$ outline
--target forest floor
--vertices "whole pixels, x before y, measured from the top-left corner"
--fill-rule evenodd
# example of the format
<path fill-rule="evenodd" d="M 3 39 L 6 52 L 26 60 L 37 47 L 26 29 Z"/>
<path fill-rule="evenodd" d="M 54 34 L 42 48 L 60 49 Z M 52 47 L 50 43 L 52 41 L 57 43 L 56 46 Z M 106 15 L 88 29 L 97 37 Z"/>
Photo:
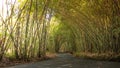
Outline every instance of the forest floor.
<path fill-rule="evenodd" d="M 10 67 L 5 67 L 8 68 L 120 68 L 120 62 L 114 62 L 110 61 L 112 62 L 108 61 L 100 61 L 89 59 L 80 58 L 76 58 L 73 56 L 69 54 L 58 54 L 56 58 L 47 60 L 44 61 L 31 63 L 27 64 L 18 65 Z"/>
<path fill-rule="evenodd" d="M 18 60 L 14 58 L 9 58 L 5 57 L 7 58 L 4 57 L 2 61 L 0 61 L 0 68 L 6 68 L 12 66 L 23 64 L 26 64 L 38 62 L 45 60 L 43 61 L 57 57 L 56 56 L 56 54 L 54 53 L 47 52 L 46 55 L 46 57 L 42 58 L 33 58 L 26 60 Z"/>
<path fill-rule="evenodd" d="M 80 57 L 90 59 L 98 60 L 111 61 L 120 62 L 120 54 L 110 53 L 95 53 L 85 52 L 87 53 L 83 52 L 79 53 L 80 52 L 76 53 L 78 52 L 74 53 L 74 54 L 76 57 Z"/>

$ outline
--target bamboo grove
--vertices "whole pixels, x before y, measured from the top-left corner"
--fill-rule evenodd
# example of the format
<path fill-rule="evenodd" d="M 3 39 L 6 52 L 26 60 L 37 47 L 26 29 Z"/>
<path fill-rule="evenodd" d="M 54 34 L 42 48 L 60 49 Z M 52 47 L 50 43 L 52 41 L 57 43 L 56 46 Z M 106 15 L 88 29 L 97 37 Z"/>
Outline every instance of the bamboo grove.
<path fill-rule="evenodd" d="M 26 0 L 20 3 L 20 5 L 16 5 L 19 3 L 15 3 L 18 1 L 14 1 L 14 3 L 9 5 L 9 1 L 6 0 L 6 6 L 10 6 L 9 12 L 7 7 L 7 19 L 6 17 L 5 21 L 1 15 L 2 28 L 1 26 L 2 33 L 1 31 L 1 41 L 0 46 L 1 44 L 0 51 L 0 59 L 2 59 L 5 55 L 9 55 L 15 56 L 16 59 L 22 59 L 26 60 L 30 58 L 39 57 L 44 57 L 45 53 L 45 50 L 48 36 L 47 34 L 49 26 L 51 15 L 51 9 L 48 8 L 49 4 L 47 3 L 50 1 L 33 0 Z M 47 14 L 49 14 L 49 18 L 47 18 Z M 44 4 L 41 4 L 42 3 Z M 9 53 L 10 52 L 12 53 Z"/>
<path fill-rule="evenodd" d="M 6 15 L 5 12 L 1 12 L 0 15 L 0 59 L 1 61 L 3 57 L 15 57 L 16 59 L 20 59 L 27 60 L 33 58 L 40 57 L 38 58 L 45 57 L 47 51 L 59 52 L 60 50 L 68 52 L 76 53 L 77 52 L 83 52 L 88 53 L 86 52 L 102 54 L 100 53 L 115 54 L 119 54 L 120 52 L 120 1 L 118 0 L 15 0 L 14 2 L 6 0 L 5 1 L 5 5 L 2 6 L 2 10 L 7 10 L 6 11 Z M 54 25 L 56 21 L 57 25 Z M 4 6 L 8 7 L 5 9 Z"/>

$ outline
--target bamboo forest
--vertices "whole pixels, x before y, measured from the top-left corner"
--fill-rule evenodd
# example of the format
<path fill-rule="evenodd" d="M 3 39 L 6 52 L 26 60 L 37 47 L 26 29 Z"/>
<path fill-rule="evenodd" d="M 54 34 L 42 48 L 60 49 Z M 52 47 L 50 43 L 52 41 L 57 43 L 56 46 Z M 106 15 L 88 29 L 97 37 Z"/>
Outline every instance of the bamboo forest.
<path fill-rule="evenodd" d="M 21 67 L 11 67 L 11 68 L 120 68 L 120 15 L 120 0 L 0 0 L 0 68 L 14 66 L 18 61 L 18 64 L 30 63 L 35 61 L 36 63 L 40 61 L 41 64 L 38 63 L 39 67 L 25 67 L 21 65 Z M 65 65 L 62 66 L 64 67 L 50 67 L 56 65 L 53 65 L 57 62 L 59 60 L 65 64 L 64 60 L 67 63 L 71 63 L 71 65 L 67 65 L 70 67 L 65 67 Z M 47 61 L 54 64 L 50 66 L 48 67 L 42 67 L 42 62 L 44 64 L 46 64 L 42 61 Z M 102 67 L 94 67 L 96 62 L 96 66 L 97 65 L 97 61 L 100 62 Z M 106 67 L 110 65 L 107 65 L 104 67 L 104 62 L 108 63 L 106 61 L 110 62 L 111 66 Z M 92 60 L 94 62 L 93 67 L 89 67 L 89 64 L 87 64 L 88 61 L 91 65 Z M 80 63 L 86 63 L 85 66 Z M 112 67 L 113 65 L 118 66 L 116 67 Z M 72 62 L 72 58 L 73 60 L 75 62 Z M 111 62 L 115 62 L 116 63 L 111 63 Z M 74 63 L 76 66 L 74 67 Z M 70 58 L 69 60 L 67 59 Z M 57 64 L 60 65 L 59 63 Z"/>

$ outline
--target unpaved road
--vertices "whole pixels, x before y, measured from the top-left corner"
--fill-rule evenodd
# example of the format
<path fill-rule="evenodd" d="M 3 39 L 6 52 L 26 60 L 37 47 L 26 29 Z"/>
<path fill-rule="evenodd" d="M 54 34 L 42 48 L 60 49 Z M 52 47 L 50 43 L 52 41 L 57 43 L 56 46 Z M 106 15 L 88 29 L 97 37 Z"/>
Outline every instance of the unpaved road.
<path fill-rule="evenodd" d="M 79 59 L 72 56 L 73 55 L 67 54 L 58 54 L 58 56 L 54 59 L 52 59 L 44 61 L 38 62 L 27 64 L 19 65 L 11 67 L 6 67 L 9 68 L 120 68 L 120 62 L 115 62 L 103 61 L 99 61 L 87 59 L 81 59 L 83 58 L 80 59 L 79 57 Z"/>

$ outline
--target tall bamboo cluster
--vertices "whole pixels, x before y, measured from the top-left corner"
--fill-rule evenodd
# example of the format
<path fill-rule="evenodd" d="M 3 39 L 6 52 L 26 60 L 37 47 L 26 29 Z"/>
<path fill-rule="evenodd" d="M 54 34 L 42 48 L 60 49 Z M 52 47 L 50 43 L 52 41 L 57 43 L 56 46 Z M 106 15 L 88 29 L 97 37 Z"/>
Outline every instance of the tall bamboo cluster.
<path fill-rule="evenodd" d="M 9 56 L 13 56 L 17 59 L 20 59 L 27 60 L 31 58 L 38 57 L 40 58 L 45 56 L 46 48 L 47 41 L 46 41 L 48 38 L 48 31 L 49 25 L 52 15 L 52 10 L 48 8 L 50 2 L 47 0 L 42 0 L 44 1 L 38 0 L 26 0 L 19 2 L 17 0 L 13 2 L 12 0 L 10 2 L 6 0 L 5 6 L 9 7 L 5 9 L 7 9 L 7 12 L 2 14 L 7 14 L 5 19 L 1 14 L 0 19 L 1 24 L 2 22 L 0 29 L 1 29 L 0 36 L 0 59 L 1 61 L 3 57 Z"/>
<path fill-rule="evenodd" d="M 77 47 L 77 50 L 81 52 L 99 53 L 118 53 L 116 54 L 120 53 L 120 30 L 120 1 L 118 0 L 74 0 L 76 1 L 72 0 L 68 1 L 62 0 L 63 1 L 59 1 L 58 7 L 55 9 L 59 11 L 56 11 L 56 16 L 61 16 L 62 20 L 61 21 L 65 20 L 65 21 L 70 27 L 74 34 L 73 40 L 71 41 L 75 41 L 76 44 L 72 45 L 75 47 L 73 48 Z"/>

